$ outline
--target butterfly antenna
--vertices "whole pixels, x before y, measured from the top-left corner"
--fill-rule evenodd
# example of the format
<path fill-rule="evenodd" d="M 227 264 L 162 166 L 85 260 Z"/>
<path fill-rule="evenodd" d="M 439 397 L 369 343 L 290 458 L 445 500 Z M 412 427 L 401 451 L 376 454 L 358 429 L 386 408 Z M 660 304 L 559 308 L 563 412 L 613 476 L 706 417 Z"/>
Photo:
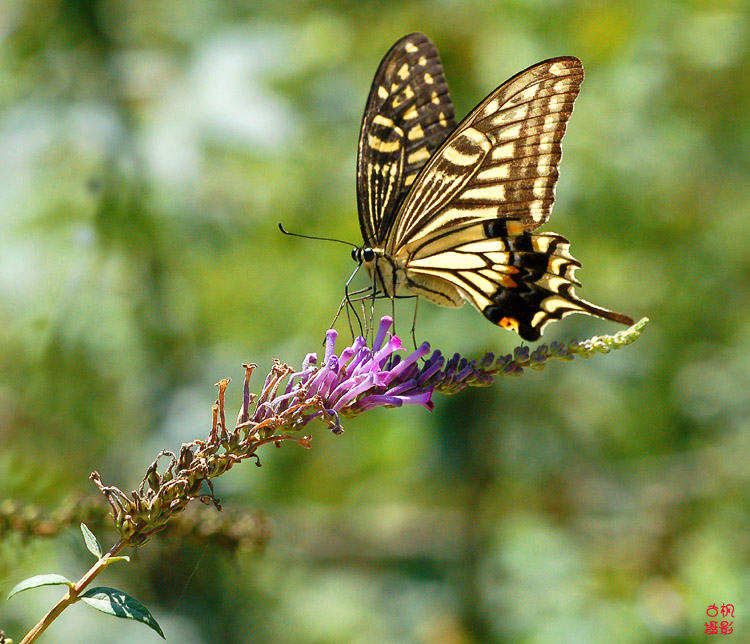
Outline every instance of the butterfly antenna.
<path fill-rule="evenodd" d="M 347 241 L 331 238 L 321 237 L 306 235 L 295 233 L 290 232 L 284 229 L 283 225 L 279 221 L 278 226 L 281 232 L 286 235 L 291 236 L 308 239 L 315 240 L 326 241 L 330 241 L 345 244 L 351 246 L 355 248 L 360 248 L 355 244 Z"/>

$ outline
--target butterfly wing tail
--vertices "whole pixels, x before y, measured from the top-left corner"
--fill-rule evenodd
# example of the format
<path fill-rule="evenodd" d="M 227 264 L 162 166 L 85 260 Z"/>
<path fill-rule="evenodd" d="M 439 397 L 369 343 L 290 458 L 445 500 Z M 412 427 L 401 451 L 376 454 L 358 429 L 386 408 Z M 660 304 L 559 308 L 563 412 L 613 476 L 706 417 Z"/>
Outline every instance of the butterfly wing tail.
<path fill-rule="evenodd" d="M 510 250 L 509 263 L 505 277 L 499 282 L 497 290 L 489 297 L 489 302 L 482 307 L 477 306 L 488 319 L 497 325 L 517 331 L 522 338 L 529 341 L 537 341 L 548 323 L 574 313 L 582 313 L 632 326 L 633 321 L 629 316 L 597 306 L 577 296 L 574 288 L 581 285 L 574 277 L 575 270 L 581 265 L 570 253 L 568 239 L 553 233 L 527 234 L 505 240 Z"/>

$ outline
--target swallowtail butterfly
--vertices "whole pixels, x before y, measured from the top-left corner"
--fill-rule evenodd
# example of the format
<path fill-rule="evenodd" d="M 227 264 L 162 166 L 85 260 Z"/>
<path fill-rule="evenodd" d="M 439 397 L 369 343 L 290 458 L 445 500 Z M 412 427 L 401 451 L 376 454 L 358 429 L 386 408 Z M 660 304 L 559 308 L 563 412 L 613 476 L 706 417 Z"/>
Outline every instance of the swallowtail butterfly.
<path fill-rule="evenodd" d="M 494 90 L 457 126 L 437 48 L 424 34 L 416 33 L 401 38 L 384 57 L 374 77 L 363 118 L 358 151 L 357 183 L 359 219 L 364 245 L 352 252 L 354 259 L 365 266 L 372 278 L 374 291 L 391 298 L 402 292 L 423 297 L 441 306 L 460 307 L 467 299 L 493 323 L 518 332 L 527 341 L 537 340 L 548 323 L 572 313 L 583 313 L 630 325 L 632 318 L 594 305 L 576 296 L 574 271 L 581 265 L 569 252 L 569 241 L 559 234 L 533 232 L 548 219 L 553 205 L 563 136 L 584 76 L 582 64 L 576 57 L 556 57 L 528 67 Z"/>

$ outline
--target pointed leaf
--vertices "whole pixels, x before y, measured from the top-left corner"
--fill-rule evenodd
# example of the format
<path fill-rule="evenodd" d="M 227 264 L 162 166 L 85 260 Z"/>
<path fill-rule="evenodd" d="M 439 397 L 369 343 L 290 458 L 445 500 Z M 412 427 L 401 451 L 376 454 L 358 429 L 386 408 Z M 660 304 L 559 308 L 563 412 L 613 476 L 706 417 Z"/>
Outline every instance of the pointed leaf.
<path fill-rule="evenodd" d="M 74 583 L 61 575 L 53 574 L 48 574 L 46 575 L 38 575 L 19 582 L 9 593 L 8 598 L 9 599 L 14 595 L 26 590 L 39 587 L 53 585 L 66 585 L 73 588 Z"/>
<path fill-rule="evenodd" d="M 80 526 L 87 549 L 95 556 L 99 559 L 102 557 L 102 549 L 96 537 L 84 523 L 81 523 Z"/>
<path fill-rule="evenodd" d="M 114 556 L 107 559 L 107 565 L 113 562 L 118 561 L 123 561 L 130 562 L 130 557 L 126 555 L 123 555 L 119 556 Z"/>
<path fill-rule="evenodd" d="M 119 618 L 130 619 L 141 622 L 153 629 L 165 640 L 164 634 L 156 621 L 146 607 L 137 600 L 124 592 L 116 589 L 105 587 L 94 587 L 81 594 L 79 599 L 97 610 Z"/>

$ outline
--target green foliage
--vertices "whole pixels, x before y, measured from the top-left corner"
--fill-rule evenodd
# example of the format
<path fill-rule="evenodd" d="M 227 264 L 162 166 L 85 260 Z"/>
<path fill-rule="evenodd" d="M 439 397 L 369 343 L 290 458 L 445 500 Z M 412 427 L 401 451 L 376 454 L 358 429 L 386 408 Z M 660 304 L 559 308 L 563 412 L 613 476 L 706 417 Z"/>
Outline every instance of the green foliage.
<path fill-rule="evenodd" d="M 137 600 L 120 590 L 104 587 L 94 587 L 83 592 L 79 600 L 101 612 L 120 618 L 138 621 L 147 625 L 159 634 L 162 638 L 166 639 L 160 627 L 146 607 Z"/>
<path fill-rule="evenodd" d="M 8 599 L 19 593 L 30 589 L 54 585 L 66 585 L 70 587 L 73 587 L 73 582 L 60 575 L 54 574 L 47 574 L 45 575 L 38 575 L 24 580 L 15 585 L 8 594 Z"/>
<path fill-rule="evenodd" d="M 80 525 L 86 547 L 97 559 L 101 559 L 102 555 L 102 548 L 94 534 L 91 531 L 83 522 Z"/>
<path fill-rule="evenodd" d="M 105 587 L 95 587 L 86 589 L 82 592 L 76 589 L 76 584 L 60 575 L 54 574 L 33 576 L 17 584 L 9 593 L 8 599 L 19 593 L 30 589 L 53 585 L 66 585 L 71 589 L 67 597 L 71 603 L 82 601 L 86 604 L 102 612 L 116 617 L 138 621 L 145 624 L 154 630 L 164 639 L 164 634 L 156 621 L 148 610 L 142 603 L 126 593 L 116 589 Z M 80 527 L 86 548 L 98 559 L 98 563 L 105 567 L 116 561 L 130 562 L 130 558 L 126 556 L 112 556 L 102 561 L 103 553 L 97 538 L 85 524 L 81 522 Z"/>

